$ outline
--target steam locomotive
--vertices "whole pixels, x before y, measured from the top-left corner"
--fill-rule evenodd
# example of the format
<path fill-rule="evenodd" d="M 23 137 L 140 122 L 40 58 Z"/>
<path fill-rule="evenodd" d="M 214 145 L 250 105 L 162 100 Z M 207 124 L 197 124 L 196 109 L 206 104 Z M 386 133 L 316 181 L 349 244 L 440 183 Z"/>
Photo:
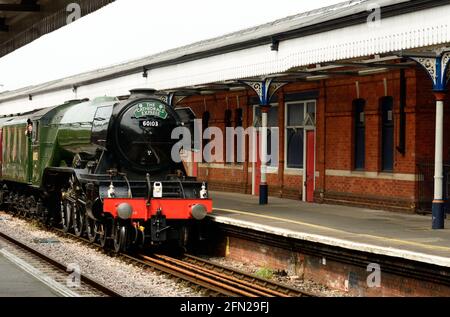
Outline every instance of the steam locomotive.
<path fill-rule="evenodd" d="M 134 247 L 147 247 L 170 243 L 186 246 L 208 213 L 212 213 L 212 201 L 208 197 L 207 184 L 188 176 L 183 162 L 175 162 L 170 155 L 176 141 L 171 139 L 172 130 L 178 127 L 188 127 L 195 117 L 190 109 L 175 109 L 158 98 L 153 90 L 133 90 L 128 100 L 123 101 L 110 97 L 102 97 L 91 100 L 79 100 L 69 101 L 61 105 L 19 115 L 0 118 L 1 148 L 0 203 L 2 208 L 23 217 L 38 219 L 48 225 L 59 226 L 67 233 L 72 232 L 78 236 L 85 236 L 93 243 L 99 241 L 102 247 L 122 252 Z"/>

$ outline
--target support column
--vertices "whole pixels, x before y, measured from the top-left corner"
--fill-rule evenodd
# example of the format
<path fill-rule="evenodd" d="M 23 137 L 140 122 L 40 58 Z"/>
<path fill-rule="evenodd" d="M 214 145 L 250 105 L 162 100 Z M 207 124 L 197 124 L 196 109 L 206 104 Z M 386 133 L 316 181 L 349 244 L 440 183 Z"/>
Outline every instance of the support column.
<path fill-rule="evenodd" d="M 449 67 L 450 61 L 450 51 L 445 47 L 435 51 L 432 55 L 426 55 L 406 56 L 417 62 L 429 75 L 433 84 L 433 89 L 436 100 L 436 118 L 435 141 L 435 164 L 434 187 L 434 198 L 432 204 L 432 229 L 444 229 L 445 225 L 445 212 L 444 205 L 446 197 L 443 194 L 443 141 L 444 119 L 444 102 L 446 95 L 446 89 L 450 76 L 450 71 Z"/>
<path fill-rule="evenodd" d="M 268 120 L 268 113 L 270 106 L 261 107 L 262 118 L 261 129 L 262 129 L 261 134 L 261 171 L 260 190 L 260 194 L 259 201 L 260 205 L 264 205 L 268 204 L 268 195 L 267 172 L 267 146 L 268 148 L 267 140 L 268 130 L 267 132 Z"/>
<path fill-rule="evenodd" d="M 435 165 L 434 188 L 434 199 L 432 203 L 432 229 L 444 229 L 445 221 L 444 199 L 443 192 L 443 141 L 444 119 L 444 102 L 446 94 L 442 92 L 435 92 L 436 104 L 436 127 L 435 150 Z"/>
<path fill-rule="evenodd" d="M 268 112 L 273 95 L 282 87 L 288 83 L 286 82 L 274 82 L 275 78 L 263 78 L 260 80 L 244 80 L 240 82 L 251 88 L 258 95 L 262 116 L 262 129 L 261 152 L 262 152 L 261 163 L 260 195 L 259 200 L 260 204 L 264 205 L 268 204 L 268 199 L 267 168 L 266 160 L 267 152 L 267 132 Z"/>

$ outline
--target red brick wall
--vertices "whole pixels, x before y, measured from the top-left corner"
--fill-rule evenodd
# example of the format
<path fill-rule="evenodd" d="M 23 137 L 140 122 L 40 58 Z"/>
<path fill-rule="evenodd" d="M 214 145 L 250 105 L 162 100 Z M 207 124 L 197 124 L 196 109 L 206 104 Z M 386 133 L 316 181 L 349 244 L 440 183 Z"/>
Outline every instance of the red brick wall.
<path fill-rule="evenodd" d="M 368 272 L 366 267 L 348 261 L 344 261 L 305 252 L 298 252 L 268 245 L 255 241 L 230 236 L 225 238 L 221 245 L 224 250 L 218 254 L 240 262 L 254 265 L 277 272 L 284 272 L 305 281 L 311 281 L 326 286 L 331 289 L 346 292 L 351 296 L 374 296 L 378 297 L 387 296 L 450 296 L 450 287 L 437 279 L 433 282 L 423 280 L 405 273 L 396 275 L 396 270 L 386 270 L 386 265 L 381 265 L 380 287 L 369 288 L 367 280 L 372 271 Z M 417 269 L 420 273 L 421 266 L 418 262 Z M 390 265 L 394 267 L 395 259 Z M 413 269 L 415 264 L 409 264 Z M 353 276 L 353 281 L 350 281 L 350 276 Z M 370 264 L 367 261 L 364 265 Z"/>
<path fill-rule="evenodd" d="M 274 196 L 301 199 L 303 177 L 284 173 L 284 94 L 295 92 L 318 91 L 316 127 L 316 194 L 317 201 L 362 205 L 370 207 L 397 210 L 410 211 L 414 209 L 417 198 L 417 182 L 397 179 L 373 178 L 374 174 L 381 173 L 381 122 L 379 106 L 379 100 L 386 95 L 394 98 L 394 146 L 399 146 L 400 108 L 400 70 L 393 70 L 387 73 L 361 77 L 345 77 L 310 83 L 300 82 L 287 85 L 278 93 L 279 103 L 280 145 L 280 168 L 277 173 L 268 175 L 269 193 Z M 394 174 L 405 174 L 412 179 L 416 173 L 416 163 L 426 160 L 432 161 L 434 157 L 434 141 L 435 103 L 430 81 L 426 74 L 419 68 L 412 68 L 405 71 L 407 82 L 406 121 L 406 151 L 404 155 L 394 149 Z M 211 114 L 210 126 L 224 127 L 224 114 L 227 107 L 233 111 L 232 122 L 234 127 L 234 112 L 238 105 L 244 109 L 244 129 L 253 124 L 253 108 L 247 105 L 250 97 L 256 95 L 248 90 L 226 94 L 220 93 L 210 96 L 195 96 L 186 100 L 182 103 L 191 107 L 200 119 L 206 107 Z M 349 173 L 353 171 L 354 161 L 354 134 L 352 101 L 358 97 L 366 100 L 366 162 L 365 171 L 373 173 L 371 178 L 335 176 L 326 175 L 327 170 Z M 243 170 L 201 167 L 199 171 L 199 178 L 209 182 L 211 188 L 216 189 L 250 193 L 252 186 L 251 164 L 243 164 Z M 450 129 L 446 129 L 445 144 L 445 159 L 450 160 Z M 450 125 L 450 111 L 446 111 L 445 123 Z M 357 97 L 356 80 L 359 84 L 359 95 Z M 385 93 L 384 79 L 387 84 Z"/>

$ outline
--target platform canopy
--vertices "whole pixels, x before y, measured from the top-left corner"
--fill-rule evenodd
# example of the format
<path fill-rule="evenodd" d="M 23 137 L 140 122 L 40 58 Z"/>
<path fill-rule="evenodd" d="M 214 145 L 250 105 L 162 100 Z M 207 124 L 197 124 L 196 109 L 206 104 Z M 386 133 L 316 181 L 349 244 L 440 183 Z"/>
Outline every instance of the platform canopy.
<path fill-rule="evenodd" d="M 450 41 L 450 26 L 447 19 L 450 14 L 450 1 L 432 0 L 355 0 L 291 16 L 268 23 L 174 49 L 124 63 L 42 84 L 0 94 L 0 114 L 10 113 L 12 109 L 30 110 L 56 104 L 75 98 L 90 98 L 100 95 L 127 95 L 129 90 L 138 87 L 150 87 L 162 91 L 176 91 L 207 94 L 216 91 L 242 88 L 240 81 L 258 80 L 272 76 L 277 81 L 319 80 L 335 76 L 362 76 L 397 68 L 412 67 L 413 61 L 400 58 L 410 52 L 424 54 L 433 53 L 435 49 L 445 47 Z M 377 9 L 381 15 L 377 24 Z"/>
<path fill-rule="evenodd" d="M 62 27 L 67 24 L 67 13 L 68 5 L 72 3 L 76 3 L 80 5 L 81 16 L 88 14 L 100 8 L 109 3 L 113 2 L 113 0 L 84 0 L 80 1 L 66 0 L 0 0 L 0 57 L 1 57 L 25 45 L 46 34 Z"/>

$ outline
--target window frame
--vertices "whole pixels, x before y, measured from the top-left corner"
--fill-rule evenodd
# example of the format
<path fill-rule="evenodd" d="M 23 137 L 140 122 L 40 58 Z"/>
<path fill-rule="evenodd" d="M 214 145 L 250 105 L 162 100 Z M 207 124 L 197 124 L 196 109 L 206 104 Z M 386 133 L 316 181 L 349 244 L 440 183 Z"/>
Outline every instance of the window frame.
<path fill-rule="evenodd" d="M 284 104 L 285 111 L 284 122 L 284 169 L 285 171 L 302 175 L 304 174 L 306 162 L 306 144 L 305 139 L 306 135 L 306 131 L 316 131 L 317 121 L 317 99 L 304 99 L 306 100 L 289 101 Z M 303 149 L 302 168 L 296 168 L 288 167 L 288 130 L 296 127 L 303 129 Z M 300 103 L 304 104 L 304 121 L 306 122 L 307 108 L 307 103 L 314 103 L 315 111 L 314 126 L 308 125 L 304 125 L 304 122 L 302 126 L 288 126 L 288 106 L 294 104 L 300 104 Z"/>

